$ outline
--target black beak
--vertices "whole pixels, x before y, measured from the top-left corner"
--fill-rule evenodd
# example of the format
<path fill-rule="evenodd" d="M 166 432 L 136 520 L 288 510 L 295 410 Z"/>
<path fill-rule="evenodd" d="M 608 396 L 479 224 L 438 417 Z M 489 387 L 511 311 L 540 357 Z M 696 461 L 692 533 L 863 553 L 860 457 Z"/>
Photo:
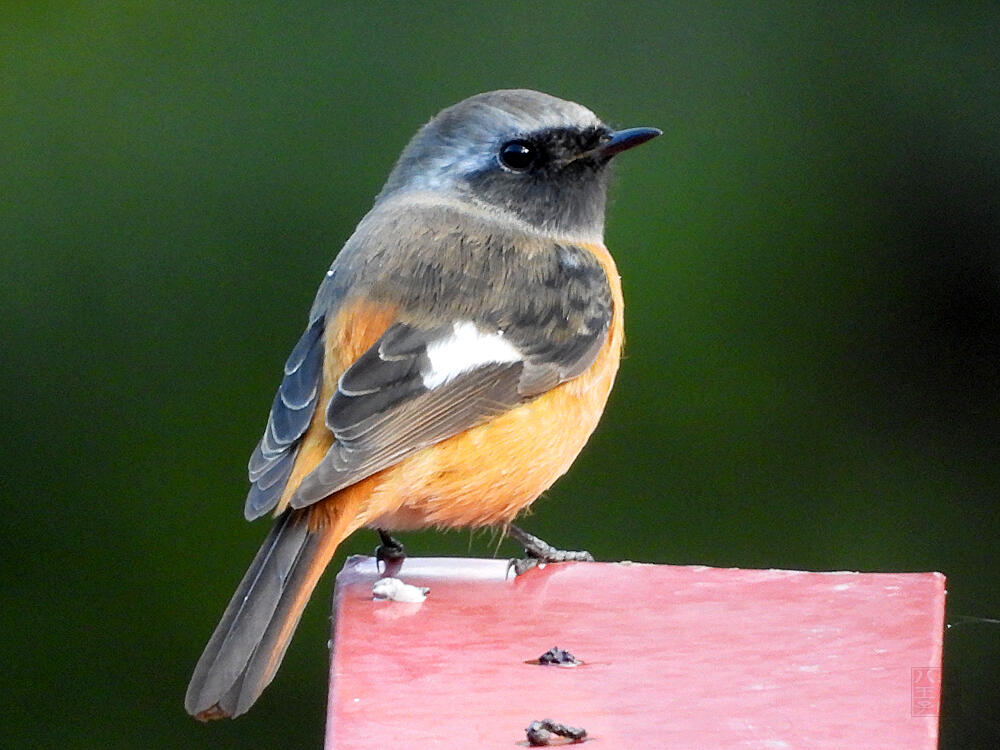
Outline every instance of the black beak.
<path fill-rule="evenodd" d="M 602 157 L 609 158 L 624 151 L 640 145 L 662 134 L 662 131 L 656 128 L 644 127 L 637 127 L 614 132 L 609 140 L 597 149 Z"/>

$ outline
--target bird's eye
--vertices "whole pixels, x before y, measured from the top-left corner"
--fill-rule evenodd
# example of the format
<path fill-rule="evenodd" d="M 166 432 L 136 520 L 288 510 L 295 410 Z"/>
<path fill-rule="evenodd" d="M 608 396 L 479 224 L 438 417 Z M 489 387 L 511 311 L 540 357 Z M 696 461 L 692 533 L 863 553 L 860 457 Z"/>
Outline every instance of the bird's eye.
<path fill-rule="evenodd" d="M 525 171 L 533 165 L 536 157 L 536 150 L 531 144 L 523 140 L 514 140 L 504 144 L 499 151 L 498 158 L 501 164 L 505 167 L 513 171 L 520 172 Z"/>

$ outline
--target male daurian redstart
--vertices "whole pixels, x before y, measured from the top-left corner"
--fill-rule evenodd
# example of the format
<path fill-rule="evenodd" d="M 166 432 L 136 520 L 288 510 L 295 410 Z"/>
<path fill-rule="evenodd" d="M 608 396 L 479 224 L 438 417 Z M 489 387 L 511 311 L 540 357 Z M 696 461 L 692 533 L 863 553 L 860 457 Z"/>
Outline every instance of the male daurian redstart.
<path fill-rule="evenodd" d="M 530 90 L 502 90 L 477 95 L 446 109 L 421 128 L 402 154 L 374 204 L 332 264 L 319 288 L 305 331 L 290 354 L 260 442 L 249 460 L 250 489 L 244 509 L 247 520 L 272 512 L 275 523 L 240 584 L 195 669 L 185 699 L 186 711 L 203 720 L 245 713 L 274 676 L 310 594 L 341 541 L 361 526 L 379 530 L 385 544 L 395 543 L 384 531 L 429 527 L 511 527 L 513 519 L 568 469 L 597 425 L 618 369 L 623 339 L 623 305 L 619 274 L 602 238 L 610 158 L 661 134 L 651 127 L 613 131 L 583 106 Z"/>

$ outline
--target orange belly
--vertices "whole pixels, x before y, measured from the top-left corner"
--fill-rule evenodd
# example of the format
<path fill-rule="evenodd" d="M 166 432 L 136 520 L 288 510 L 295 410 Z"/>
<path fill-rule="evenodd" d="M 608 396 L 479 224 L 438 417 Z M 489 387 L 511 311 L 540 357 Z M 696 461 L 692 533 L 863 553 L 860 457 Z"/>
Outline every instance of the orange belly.
<path fill-rule="evenodd" d="M 593 431 L 604 408 L 619 358 L 609 351 L 587 373 L 526 404 L 411 457 L 386 472 L 363 510 L 362 524 L 401 530 L 431 525 L 445 527 L 508 524 L 571 466 Z"/>

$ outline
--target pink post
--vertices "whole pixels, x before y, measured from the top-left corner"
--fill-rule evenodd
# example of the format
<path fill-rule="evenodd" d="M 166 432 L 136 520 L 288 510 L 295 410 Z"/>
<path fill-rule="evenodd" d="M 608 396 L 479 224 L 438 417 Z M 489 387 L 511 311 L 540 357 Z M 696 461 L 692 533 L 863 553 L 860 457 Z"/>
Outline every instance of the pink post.
<path fill-rule="evenodd" d="M 377 576 L 372 559 L 354 557 L 338 576 L 326 750 L 386 748 L 466 748 L 507 750 L 526 745 L 525 728 L 534 720 L 549 719 L 586 730 L 596 749 L 811 748 L 866 750 L 932 750 L 937 742 L 945 579 L 938 573 L 896 574 L 822 573 L 627 564 L 564 563 L 533 570 L 518 578 L 506 578 L 506 560 L 407 559 L 398 577 L 431 590 L 425 602 L 373 601 L 371 590 Z M 528 664 L 555 645 L 569 651 L 584 663 L 576 668 Z"/>

